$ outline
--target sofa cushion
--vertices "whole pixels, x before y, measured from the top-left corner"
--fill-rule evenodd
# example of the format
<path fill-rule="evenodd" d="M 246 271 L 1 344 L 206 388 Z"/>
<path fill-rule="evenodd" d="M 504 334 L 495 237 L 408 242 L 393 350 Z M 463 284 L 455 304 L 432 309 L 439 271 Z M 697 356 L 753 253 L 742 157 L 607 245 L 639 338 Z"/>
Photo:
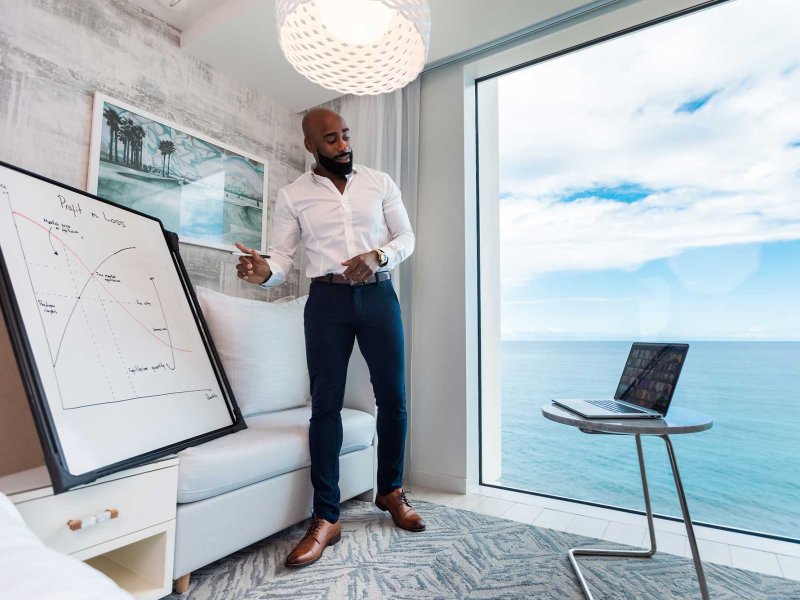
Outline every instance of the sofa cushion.
<path fill-rule="evenodd" d="M 311 414 L 310 406 L 253 416 L 246 419 L 248 429 L 179 452 L 178 503 L 187 503 L 205 499 L 285 473 L 310 466 L 308 442 L 309 421 Z M 343 440 L 341 453 L 345 454 L 371 446 L 375 430 L 375 421 L 372 415 L 362 411 L 344 408 L 342 412 Z"/>
<path fill-rule="evenodd" d="M 198 286 L 196 290 L 199 302 L 224 369 L 241 412 L 245 416 L 297 407 L 307 404 L 310 398 L 309 383 L 305 350 L 303 312 L 307 296 L 288 302 L 272 303 L 229 296 Z"/>

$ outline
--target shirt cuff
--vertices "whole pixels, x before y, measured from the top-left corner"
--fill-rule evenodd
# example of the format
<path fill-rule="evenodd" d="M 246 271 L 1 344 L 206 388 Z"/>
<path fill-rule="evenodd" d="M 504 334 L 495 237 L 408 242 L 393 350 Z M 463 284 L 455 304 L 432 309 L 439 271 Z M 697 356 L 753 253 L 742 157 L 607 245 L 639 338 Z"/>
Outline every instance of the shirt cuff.
<path fill-rule="evenodd" d="M 275 263 L 269 264 L 269 260 L 268 262 L 271 272 L 271 276 L 264 282 L 258 285 L 265 289 L 271 288 L 281 284 L 285 282 L 286 278 L 284 274 L 280 268 Z"/>
<path fill-rule="evenodd" d="M 391 270 L 394 268 L 396 260 L 397 250 L 389 246 L 385 246 L 380 248 L 387 256 L 387 261 L 386 265 L 379 267 L 379 270 Z"/>

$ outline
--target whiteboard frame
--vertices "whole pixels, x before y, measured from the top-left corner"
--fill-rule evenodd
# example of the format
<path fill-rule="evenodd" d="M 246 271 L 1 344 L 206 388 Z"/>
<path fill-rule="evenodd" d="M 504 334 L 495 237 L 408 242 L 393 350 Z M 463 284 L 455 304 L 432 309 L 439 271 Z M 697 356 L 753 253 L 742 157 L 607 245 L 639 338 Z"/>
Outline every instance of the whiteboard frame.
<path fill-rule="evenodd" d="M 180 125 L 169 120 L 99 92 L 95 92 L 92 116 L 91 135 L 89 161 L 86 184 L 86 191 L 93 195 L 97 193 L 102 139 L 103 115 L 103 105 L 107 102 L 115 106 L 176 130 L 239 155 L 250 160 L 256 161 L 264 165 L 264 175 L 262 197 L 261 247 L 257 250 L 263 253 L 267 253 L 268 215 L 268 191 L 269 169 L 268 161 L 219 141 L 191 128 Z M 235 246 L 211 241 L 188 237 L 181 237 L 180 242 L 185 243 L 230 251 L 238 251 Z"/>
<path fill-rule="evenodd" d="M 149 451 L 142 454 L 77 475 L 69 472 L 56 425 L 53 418 L 13 288 L 12 281 L 2 250 L 2 240 L 0 240 L 0 311 L 3 315 L 21 379 L 31 411 L 55 494 L 59 494 L 77 486 L 90 483 L 101 477 L 147 463 L 174 454 L 179 451 L 247 428 L 224 371 L 181 257 L 177 235 L 164 229 L 160 219 L 101 198 L 89 193 L 7 163 L 0 161 L 0 166 L 80 195 L 108 204 L 158 223 L 171 256 L 199 332 L 218 382 L 231 419 L 231 425 Z"/>

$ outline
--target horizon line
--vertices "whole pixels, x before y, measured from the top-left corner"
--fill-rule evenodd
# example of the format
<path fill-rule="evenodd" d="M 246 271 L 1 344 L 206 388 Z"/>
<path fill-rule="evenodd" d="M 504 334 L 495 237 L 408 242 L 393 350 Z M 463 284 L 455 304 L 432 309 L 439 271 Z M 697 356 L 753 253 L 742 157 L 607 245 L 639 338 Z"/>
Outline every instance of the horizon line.
<path fill-rule="evenodd" d="M 800 339 L 698 339 L 692 338 L 656 339 L 642 338 L 650 343 L 679 343 L 690 342 L 694 343 L 713 342 L 752 343 L 800 343 Z M 595 342 L 626 342 L 642 341 L 637 338 L 613 339 L 561 339 L 549 338 L 513 339 L 501 338 L 501 342 L 574 342 L 578 343 Z"/>

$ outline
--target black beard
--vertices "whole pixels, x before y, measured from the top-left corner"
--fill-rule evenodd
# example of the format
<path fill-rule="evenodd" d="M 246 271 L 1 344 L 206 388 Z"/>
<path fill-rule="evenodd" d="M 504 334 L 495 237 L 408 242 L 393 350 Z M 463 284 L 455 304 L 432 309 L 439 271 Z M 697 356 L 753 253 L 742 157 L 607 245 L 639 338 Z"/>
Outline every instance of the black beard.
<path fill-rule="evenodd" d="M 320 165 L 327 170 L 337 176 L 345 176 L 351 173 L 353 168 L 353 157 L 352 150 L 336 156 L 348 156 L 349 158 L 348 162 L 344 163 L 337 162 L 335 159 L 337 157 L 331 158 L 326 156 L 317 149 L 317 158 Z"/>

